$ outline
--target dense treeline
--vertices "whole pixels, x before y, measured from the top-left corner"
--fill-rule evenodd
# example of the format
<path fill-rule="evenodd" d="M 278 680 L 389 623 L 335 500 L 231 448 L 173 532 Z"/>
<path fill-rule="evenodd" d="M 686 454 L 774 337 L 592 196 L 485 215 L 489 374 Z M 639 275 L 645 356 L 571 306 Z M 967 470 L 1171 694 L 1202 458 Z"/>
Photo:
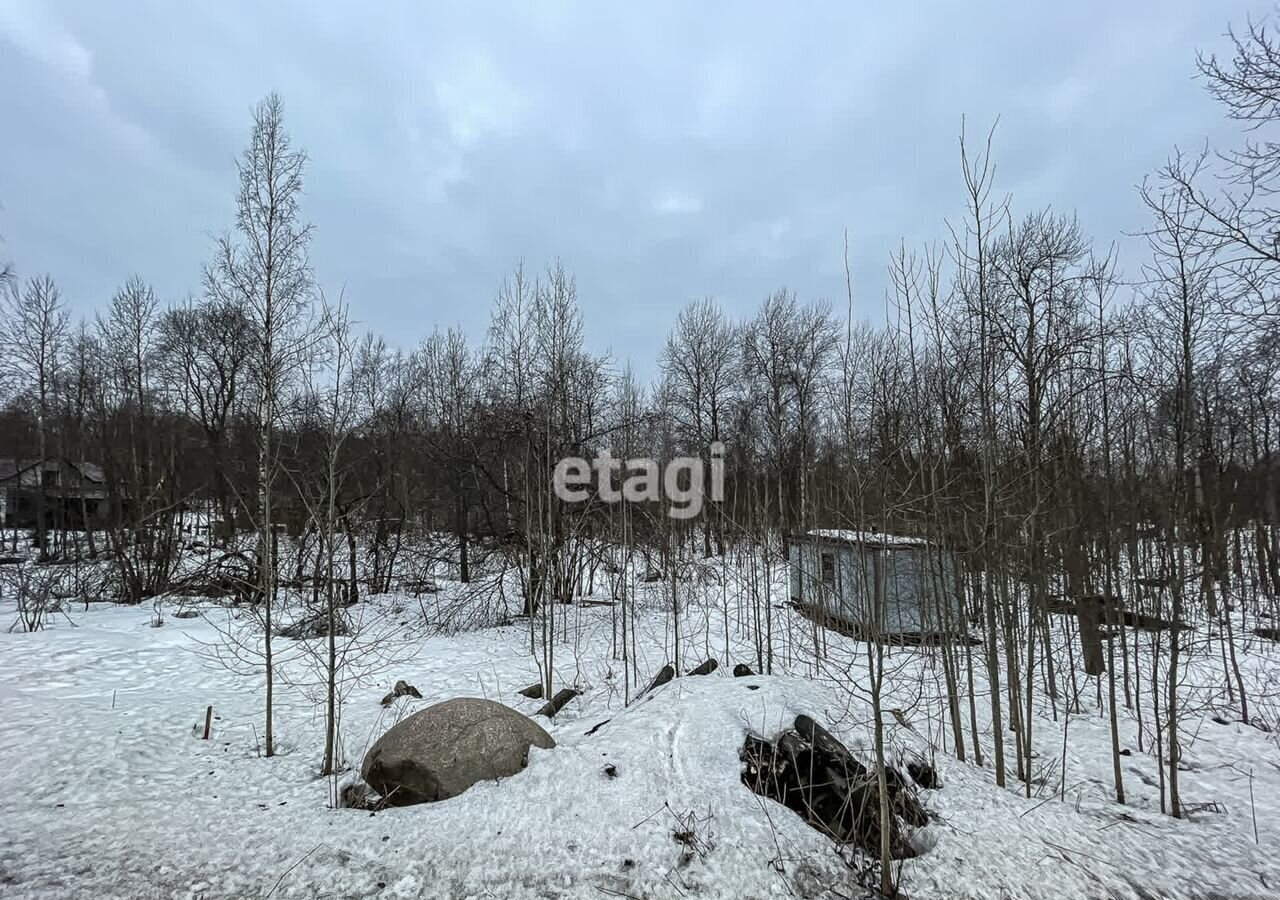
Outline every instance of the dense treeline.
<path fill-rule="evenodd" d="M 991 140 L 961 140 L 958 173 L 965 200 L 929 247 L 894 252 L 882 325 L 854 321 L 854 284 L 838 307 L 775 290 L 747 318 L 734 318 L 711 298 L 689 302 L 673 324 L 652 385 L 586 346 L 575 280 L 563 265 L 517 266 L 498 286 L 485 336 L 438 329 L 409 351 L 354 332 L 345 298 L 329 296 L 313 279 L 301 196 L 307 156 L 289 142 L 278 97 L 261 103 L 239 169 L 238 218 L 216 245 L 193 298 L 166 306 L 141 277 L 130 278 L 93 319 L 72 323 L 53 276 L 5 274 L 3 457 L 59 456 L 101 464 L 111 502 L 110 525 L 96 534 L 41 534 L 42 553 L 110 552 L 131 601 L 165 590 L 175 562 L 173 518 L 194 508 L 212 510 L 217 540 L 257 532 L 258 595 L 269 615 L 280 572 L 273 556 L 277 526 L 315 540 L 333 565 L 349 548 L 352 591 L 387 588 L 401 543 L 424 530 L 452 534 L 457 579 L 469 582 L 477 553 L 518 571 L 526 613 L 568 598 L 601 546 L 634 546 L 662 573 L 684 559 L 723 557 L 736 546 L 763 547 L 766 563 L 786 556 L 785 534 L 823 525 L 925 535 L 959 551 L 967 609 L 988 640 L 971 654 L 945 650 L 956 750 L 962 756 L 980 699 L 958 687 L 980 665 L 991 682 L 997 779 L 1004 783 L 1003 716 L 1013 728 L 1015 774 L 1031 788 L 1031 702 L 1036 689 L 1060 697 L 1047 617 L 1054 603 L 1090 596 L 1168 618 L 1167 669 L 1143 686 L 1126 640 L 1103 645 L 1089 604 L 1077 606 L 1088 672 L 1109 677 L 1111 706 L 1159 689 L 1171 809 L 1177 813 L 1179 623 L 1211 620 L 1230 631 L 1233 609 L 1275 613 L 1280 576 L 1276 441 L 1280 439 L 1279 211 L 1269 205 L 1280 164 L 1280 146 L 1263 139 L 1280 115 L 1280 52 L 1259 27 L 1238 38 L 1233 60 L 1201 59 L 1204 82 L 1251 139 L 1195 158 L 1175 154 L 1134 196 L 1148 211 L 1143 255 L 1123 260 L 1065 210 L 1026 210 L 1002 193 Z M 687 523 L 665 516 L 665 504 L 564 503 L 551 491 L 551 470 L 561 457 L 708 457 L 714 441 L 726 445 L 725 497 Z M 1248 698 L 1224 655 L 1224 679 L 1248 720 Z M 373 560 L 356 578 L 356 536 Z"/>

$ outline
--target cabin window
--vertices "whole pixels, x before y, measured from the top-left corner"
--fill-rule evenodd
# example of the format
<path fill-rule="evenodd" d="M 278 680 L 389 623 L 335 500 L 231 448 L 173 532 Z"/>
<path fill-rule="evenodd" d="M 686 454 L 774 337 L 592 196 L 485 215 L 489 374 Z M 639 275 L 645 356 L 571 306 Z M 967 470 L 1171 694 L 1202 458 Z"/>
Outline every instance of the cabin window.
<path fill-rule="evenodd" d="M 830 553 L 821 553 L 821 575 L 822 581 L 826 586 L 834 587 L 835 566 L 834 563 L 834 554 Z"/>
<path fill-rule="evenodd" d="M 47 469 L 42 471 L 42 486 L 48 488 L 53 487 L 57 487 L 59 482 L 59 471 L 55 469 Z"/>

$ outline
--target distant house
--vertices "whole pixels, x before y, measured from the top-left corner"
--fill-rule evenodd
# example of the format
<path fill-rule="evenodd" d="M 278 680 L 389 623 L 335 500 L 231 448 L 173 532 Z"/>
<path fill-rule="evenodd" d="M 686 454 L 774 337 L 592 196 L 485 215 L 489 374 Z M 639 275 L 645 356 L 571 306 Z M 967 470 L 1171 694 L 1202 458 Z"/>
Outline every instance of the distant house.
<path fill-rule="evenodd" d="M 790 597 L 813 615 L 827 617 L 859 634 L 879 634 L 891 637 L 926 637 L 966 630 L 963 606 L 956 592 L 954 555 L 921 538 L 870 532 L 837 530 L 816 530 L 790 536 Z"/>
<path fill-rule="evenodd" d="M 86 462 L 77 462 L 58 457 L 49 457 L 42 461 L 30 460 L 0 459 L 0 521 L 7 527 L 27 528 L 36 526 L 38 511 L 43 503 L 46 527 L 79 528 L 99 522 L 106 516 L 108 505 L 104 474 L 100 466 Z"/>

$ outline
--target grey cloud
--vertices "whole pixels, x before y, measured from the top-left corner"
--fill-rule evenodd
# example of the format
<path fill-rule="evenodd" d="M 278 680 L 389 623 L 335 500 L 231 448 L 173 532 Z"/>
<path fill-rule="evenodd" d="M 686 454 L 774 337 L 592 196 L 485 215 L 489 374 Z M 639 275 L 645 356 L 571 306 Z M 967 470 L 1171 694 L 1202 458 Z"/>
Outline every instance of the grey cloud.
<path fill-rule="evenodd" d="M 290 130 L 312 156 L 306 211 L 317 227 L 314 266 L 329 291 L 344 286 L 358 317 L 399 344 L 455 321 L 479 336 L 496 284 L 520 256 L 536 267 L 558 256 L 577 274 L 589 337 L 648 372 L 675 309 L 691 298 L 712 294 L 741 316 L 783 284 L 805 297 L 844 297 L 842 241 L 848 227 L 859 315 L 876 316 L 882 307 L 885 259 L 893 247 L 943 238 L 943 218 L 961 213 L 957 144 L 962 114 L 979 134 L 998 116 L 999 187 L 1023 210 L 1045 205 L 1078 210 L 1085 226 L 1104 244 L 1142 223 L 1133 186 L 1178 144 L 1232 143 L 1235 133 L 1193 78 L 1196 48 L 1220 48 L 1226 24 L 1269 9 L 1260 3 L 996 4 L 881 5 L 677 4 L 382 5 L 357 15 L 346 4 L 103 4 L 0 0 L 0 236 L 22 273 L 52 272 L 81 312 L 103 302 L 129 273 L 139 271 L 171 299 L 196 289 L 211 234 L 231 225 L 235 156 L 246 137 L 251 104 L 270 89 L 283 93 Z"/>

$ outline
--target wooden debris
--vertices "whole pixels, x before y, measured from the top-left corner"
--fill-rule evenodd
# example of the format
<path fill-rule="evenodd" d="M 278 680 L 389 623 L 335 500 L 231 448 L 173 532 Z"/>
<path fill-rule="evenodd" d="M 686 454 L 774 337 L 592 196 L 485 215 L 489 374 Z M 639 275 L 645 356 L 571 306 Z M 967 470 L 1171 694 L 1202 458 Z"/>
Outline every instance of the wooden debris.
<path fill-rule="evenodd" d="M 890 854 L 895 860 L 915 857 L 915 851 L 905 837 L 903 823 L 917 828 L 928 822 L 928 815 L 917 799 L 911 782 L 895 769 L 885 768 L 891 815 L 885 824 L 880 821 L 879 780 L 876 771 L 861 763 L 842 743 L 809 716 L 797 716 L 794 730 L 784 732 L 774 744 L 753 735 L 747 736 L 740 755 L 745 764 L 742 780 L 754 793 L 774 799 L 799 814 L 812 826 L 839 841 L 856 844 L 871 854 L 879 854 L 881 827 L 888 829 Z"/>
<path fill-rule="evenodd" d="M 650 684 L 645 689 L 641 694 L 642 696 L 671 681 L 675 675 L 675 670 L 669 663 L 661 669 Z"/>
<path fill-rule="evenodd" d="M 402 696 L 409 696 L 417 699 L 421 699 L 422 695 L 416 687 L 403 680 L 398 680 L 395 684 L 392 691 L 384 696 L 381 701 L 381 705 L 385 707 L 390 705 L 398 698 Z"/>
<path fill-rule="evenodd" d="M 718 661 L 714 658 L 710 658 L 686 673 L 687 676 L 699 676 L 711 674 L 718 668 Z"/>
<path fill-rule="evenodd" d="M 942 788 L 942 783 L 934 766 L 921 760 L 907 763 L 907 772 L 914 782 L 920 787 L 925 789 L 936 790 Z"/>
<path fill-rule="evenodd" d="M 530 699 L 543 699 L 543 683 L 540 681 L 529 685 L 517 692 Z"/>
<path fill-rule="evenodd" d="M 570 700 L 579 695 L 580 692 L 572 688 L 564 688 L 556 692 L 553 698 L 549 701 L 536 714 L 550 718 L 554 717 Z"/>

